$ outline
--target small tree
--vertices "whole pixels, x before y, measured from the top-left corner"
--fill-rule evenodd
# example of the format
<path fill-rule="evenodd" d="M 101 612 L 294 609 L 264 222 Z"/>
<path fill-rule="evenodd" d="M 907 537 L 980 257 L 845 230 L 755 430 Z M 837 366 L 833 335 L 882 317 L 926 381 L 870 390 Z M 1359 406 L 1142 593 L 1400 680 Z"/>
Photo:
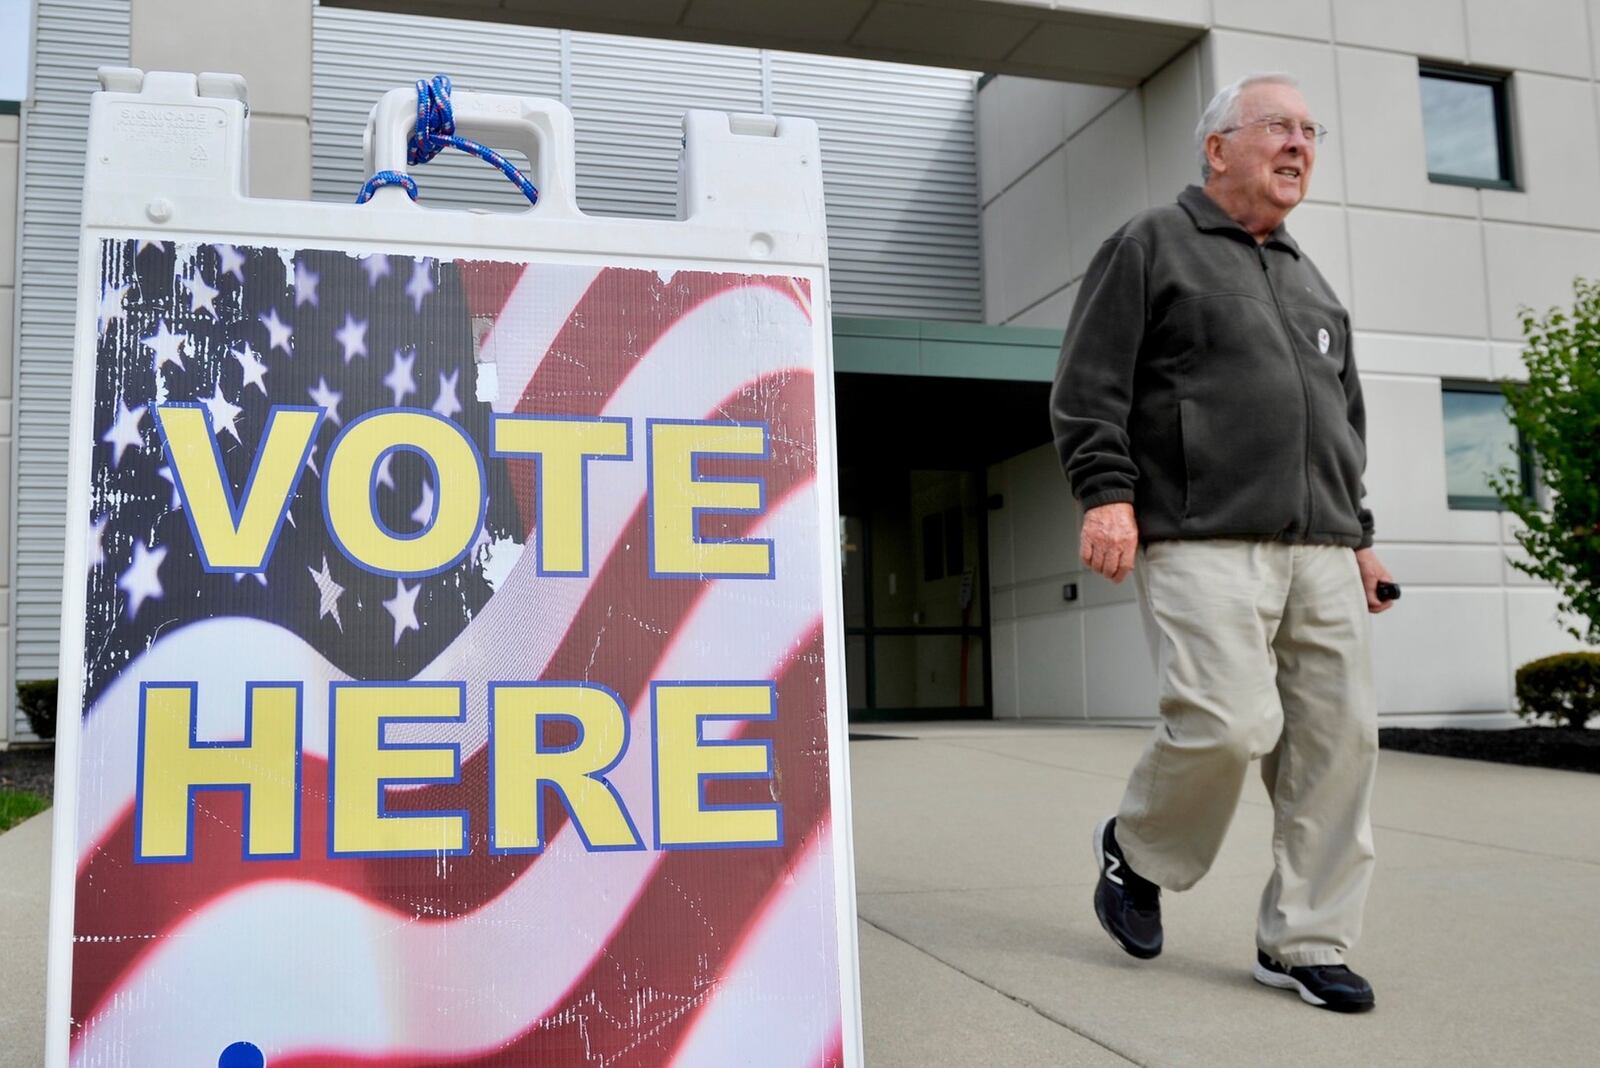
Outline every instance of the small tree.
<path fill-rule="evenodd" d="M 1600 281 L 1574 281 L 1575 301 L 1570 312 L 1553 307 L 1542 319 L 1525 307 L 1521 313 L 1528 382 L 1502 384 L 1513 422 L 1551 492 L 1551 507 L 1544 510 L 1509 466 L 1491 481 L 1504 507 L 1525 524 L 1516 536 L 1529 559 L 1511 561 L 1519 570 L 1550 583 L 1561 596 L 1560 610 L 1568 617 L 1567 630 L 1580 641 L 1600 646 Z"/>

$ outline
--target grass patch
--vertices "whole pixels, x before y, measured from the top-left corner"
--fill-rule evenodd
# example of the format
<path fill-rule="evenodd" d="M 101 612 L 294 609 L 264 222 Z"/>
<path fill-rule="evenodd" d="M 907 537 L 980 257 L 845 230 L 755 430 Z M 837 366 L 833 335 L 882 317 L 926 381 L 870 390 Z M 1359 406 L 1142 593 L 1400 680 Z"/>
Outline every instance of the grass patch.
<path fill-rule="evenodd" d="M 50 804 L 48 800 L 35 794 L 16 790 L 0 789 L 0 833 L 47 809 Z"/>

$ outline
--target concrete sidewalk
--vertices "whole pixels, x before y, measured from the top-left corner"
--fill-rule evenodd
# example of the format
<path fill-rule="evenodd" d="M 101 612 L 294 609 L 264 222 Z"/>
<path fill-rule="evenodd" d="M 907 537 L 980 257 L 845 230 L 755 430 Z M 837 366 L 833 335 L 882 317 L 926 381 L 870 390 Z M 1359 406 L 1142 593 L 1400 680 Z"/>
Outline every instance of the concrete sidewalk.
<path fill-rule="evenodd" d="M 1600 1045 L 1600 1017 L 1593 1000 L 1600 978 L 1600 777 L 1384 752 L 1375 809 L 1380 860 L 1364 939 L 1350 962 L 1374 980 L 1380 1007 L 1371 1014 L 1346 1018 L 1308 1008 L 1291 994 L 1261 988 L 1249 979 L 1256 899 L 1269 868 L 1270 809 L 1254 780 L 1214 872 L 1192 892 L 1166 895 L 1167 950 L 1157 961 L 1140 963 L 1122 954 L 1099 929 L 1089 904 L 1095 874 L 1087 843 L 1095 820 L 1113 809 L 1144 736 L 1139 730 L 976 724 L 860 728 L 897 738 L 851 745 L 867 1060 L 875 1068 L 894 1066 L 1233 1066 L 1337 1063 L 1361 1065 L 1589 1065 Z M 47 813 L 0 838 L 0 1068 L 33 1068 L 42 1058 L 43 952 L 50 821 Z"/>

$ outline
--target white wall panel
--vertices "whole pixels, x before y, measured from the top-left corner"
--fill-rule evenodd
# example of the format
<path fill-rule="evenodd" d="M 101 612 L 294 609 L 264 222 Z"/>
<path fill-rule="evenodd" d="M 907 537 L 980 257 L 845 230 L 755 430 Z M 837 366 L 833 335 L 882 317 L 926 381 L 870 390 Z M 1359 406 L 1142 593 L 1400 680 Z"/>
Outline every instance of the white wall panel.
<path fill-rule="evenodd" d="M 1511 589 L 1505 593 L 1509 639 L 1509 663 L 1512 671 L 1529 661 L 1562 652 L 1578 651 L 1586 648 L 1568 633 L 1557 610 L 1559 595 L 1551 588 Z"/>
<path fill-rule="evenodd" d="M 1486 711 L 1507 709 L 1509 692 L 1504 594 L 1497 590 L 1455 590 L 1407 590 L 1403 603 L 1373 620 L 1373 659 L 1379 710 L 1391 713 Z"/>
<path fill-rule="evenodd" d="M 1400 51 L 1442 60 L 1465 61 L 1467 56 L 1465 15 L 1461 0 L 1331 0 L 1334 37 L 1342 43 Z"/>
<path fill-rule="evenodd" d="M 1487 328 L 1484 301 L 1484 254 L 1482 237 L 1477 222 L 1397 213 L 1352 210 L 1348 213 L 1351 239 L 1351 267 L 1355 299 L 1352 318 L 1357 329 L 1454 336 L 1483 337 Z"/>
<path fill-rule="evenodd" d="M 1181 54 L 1141 87 L 1148 193 L 1152 206 L 1171 202 L 1186 185 L 1200 182 L 1198 157 L 1194 141 L 1194 132 L 1206 101 L 1202 99 L 1201 50 L 1197 45 Z"/>
<path fill-rule="evenodd" d="M 1428 178 L 1418 66 L 1415 56 L 1346 48 L 1337 49 L 1340 92 L 1339 127 L 1330 134 L 1329 141 L 1339 140 L 1345 154 L 1349 204 L 1475 216 L 1478 205 L 1473 189 L 1432 183 Z"/>
<path fill-rule="evenodd" d="M 1053 444 L 1030 450 L 1008 462 L 1009 471 L 1005 507 L 1011 513 L 1015 557 L 1013 581 L 1019 584 L 1077 570 L 1082 566 L 1077 556 L 1079 513 L 1059 464 Z"/>
<path fill-rule="evenodd" d="M 1023 718 L 1083 718 L 1086 714 L 1103 715 L 1098 709 L 1088 714 L 1084 702 L 1084 614 L 1064 612 L 1045 616 L 1024 617 L 1018 621 L 1016 667 L 1017 673 L 1018 713 Z"/>
<path fill-rule="evenodd" d="M 1404 589 L 1408 591 L 1425 586 L 1462 586 L 1499 587 L 1502 583 L 1502 551 L 1497 545 L 1385 544 L 1386 532 L 1381 526 L 1378 532 L 1380 540 L 1379 549 L 1382 560 Z"/>
<path fill-rule="evenodd" d="M 1075 283 L 1063 288 L 1011 318 L 1007 324 L 1012 326 L 1062 330 L 1067 324 L 1080 283 Z"/>
<path fill-rule="evenodd" d="M 1131 91 L 1129 90 L 1081 84 L 1067 84 L 1063 86 L 1064 95 L 1062 135 L 1065 139 L 1073 137 Z"/>
<path fill-rule="evenodd" d="M 1112 718 L 1156 718 L 1158 714 L 1158 692 L 1152 660 L 1137 605 L 1126 603 L 1084 611 L 1084 656 L 1088 669 L 1086 676 L 1087 706 L 1092 716 Z"/>
<path fill-rule="evenodd" d="M 1493 223 L 1484 225 L 1487 256 L 1490 329 L 1494 338 L 1517 341 L 1523 337 L 1517 310 L 1525 304 L 1542 314 L 1550 305 L 1572 305 L 1572 281 L 1575 277 L 1600 278 L 1600 234 Z"/>
<path fill-rule="evenodd" d="M 1482 379 L 1493 377 L 1490 344 L 1481 340 L 1414 335 L 1387 334 L 1358 331 L 1355 340 L 1357 365 L 1363 373 L 1384 373 Z"/>
<path fill-rule="evenodd" d="M 1002 192 L 1061 143 L 1068 86 L 1060 82 L 1004 76 L 991 80 L 978 95 L 976 116 L 979 152 L 979 171 L 982 203 L 987 203 Z"/>
<path fill-rule="evenodd" d="M 1516 76 L 1513 93 L 1517 154 L 1518 191 L 1486 189 L 1481 194 L 1484 217 L 1497 220 L 1540 223 L 1571 227 L 1600 228 L 1600 130 L 1597 126 L 1595 89 L 1589 82 L 1520 73 Z"/>
<path fill-rule="evenodd" d="M 1014 621 L 999 622 L 995 620 L 990 629 L 990 645 L 992 684 L 993 716 L 997 719 L 1018 719 L 1020 712 L 1017 686 L 1019 679 L 1017 664 L 1017 640 L 1018 624 Z"/>
<path fill-rule="evenodd" d="M 1084 274 L 1098 246 L 1118 227 L 1150 204 L 1146 176 L 1142 103 L 1139 95 L 1130 92 L 1065 145 L 1068 234 L 1072 281 Z"/>
<path fill-rule="evenodd" d="M 1367 467 L 1364 481 L 1380 541 L 1499 544 L 1499 522 L 1494 512 L 1449 510 L 1446 491 L 1442 395 L 1437 378 L 1395 378 L 1363 374 L 1363 391 L 1367 412 Z"/>
<path fill-rule="evenodd" d="M 1312 114 L 1331 128 L 1337 125 L 1338 88 L 1332 47 L 1328 44 L 1219 30 L 1209 36 L 1211 63 L 1211 83 L 1214 91 L 1248 74 L 1276 71 L 1289 72 L 1296 77 Z M 1344 197 L 1342 146 L 1337 136 L 1330 136 L 1319 149 L 1309 197 L 1314 200 L 1338 204 Z"/>
<path fill-rule="evenodd" d="M 989 268 L 985 280 L 988 303 L 987 317 L 993 322 L 1001 322 L 1070 282 L 1071 269 L 1066 168 L 1064 153 L 1059 150 L 1048 157 L 984 210 L 984 245 L 990 249 Z"/>
<path fill-rule="evenodd" d="M 1292 212 L 1287 222 L 1290 232 L 1305 254 L 1311 259 L 1343 303 L 1348 307 L 1352 304 L 1347 230 L 1345 212 L 1337 207 L 1315 203 L 1303 203 Z"/>
<path fill-rule="evenodd" d="M 37 0 L 32 93 L 22 112 L 22 200 L 17 308 L 18 326 L 15 506 L 11 529 L 15 566 L 15 672 L 21 679 L 57 676 L 67 449 L 69 395 L 76 288 L 81 193 L 89 96 L 97 88 L 96 67 L 128 64 L 128 0 Z M 33 737 L 18 710 L 12 740 Z"/>
<path fill-rule="evenodd" d="M 1464 0 L 1471 61 L 1478 64 L 1586 78 L 1590 76 L 1589 29 L 1585 0 Z"/>
<path fill-rule="evenodd" d="M 1326 40 L 1332 35 L 1328 0 L 1212 0 L 1213 22 L 1218 26 L 1252 31 Z"/>

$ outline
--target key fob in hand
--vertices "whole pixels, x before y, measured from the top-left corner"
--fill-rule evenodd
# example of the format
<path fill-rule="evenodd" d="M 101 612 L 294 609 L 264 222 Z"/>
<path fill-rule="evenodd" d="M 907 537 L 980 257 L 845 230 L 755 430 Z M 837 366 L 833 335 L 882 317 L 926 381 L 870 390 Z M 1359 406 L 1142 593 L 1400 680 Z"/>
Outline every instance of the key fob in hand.
<path fill-rule="evenodd" d="M 1376 585 L 1376 596 L 1378 601 L 1386 602 L 1400 599 L 1402 591 L 1400 586 L 1396 583 L 1380 581 Z"/>

